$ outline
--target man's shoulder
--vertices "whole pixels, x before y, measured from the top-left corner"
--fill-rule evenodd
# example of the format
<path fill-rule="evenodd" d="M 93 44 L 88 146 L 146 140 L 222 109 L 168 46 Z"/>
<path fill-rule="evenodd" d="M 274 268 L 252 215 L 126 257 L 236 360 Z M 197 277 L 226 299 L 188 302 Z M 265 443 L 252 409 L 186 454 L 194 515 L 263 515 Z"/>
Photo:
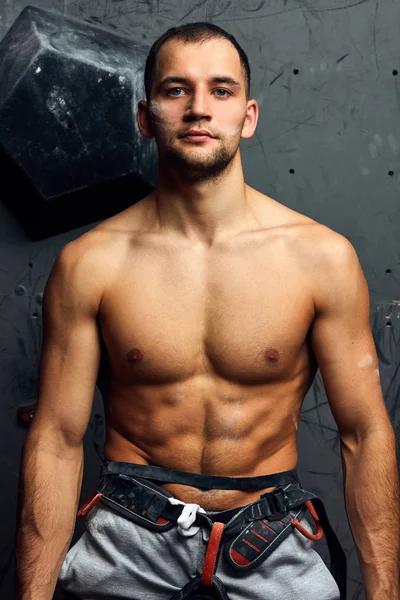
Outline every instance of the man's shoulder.
<path fill-rule="evenodd" d="M 260 196 L 268 200 L 267 217 L 265 222 L 271 221 L 273 228 L 291 251 L 292 255 L 313 269 L 331 270 L 343 269 L 358 262 L 357 254 L 352 244 L 344 235 L 321 223 L 305 215 L 290 208 L 271 198 L 260 194 Z"/>
<path fill-rule="evenodd" d="M 339 302 L 341 298 L 349 295 L 349 290 L 358 285 L 360 289 L 365 287 L 365 279 L 356 250 L 350 241 L 343 235 L 329 227 L 293 211 L 285 228 L 285 244 L 289 251 L 291 259 L 309 285 L 316 304 L 322 299 L 328 298 L 332 301 Z"/>
<path fill-rule="evenodd" d="M 355 255 L 355 251 L 353 245 L 344 235 L 321 223 L 276 201 L 269 198 L 273 202 L 274 214 L 273 224 L 283 232 L 286 239 L 295 246 L 297 250 L 310 254 L 318 254 L 319 260 L 324 259 L 328 261 L 340 261 L 348 259 Z"/>
<path fill-rule="evenodd" d="M 127 209 L 113 216 L 106 219 L 95 226 L 90 230 L 84 233 L 67 244 L 60 253 L 61 258 L 69 262 L 78 265 L 83 269 L 85 268 L 103 271 L 109 266 L 114 267 L 128 249 L 133 238 L 138 234 L 140 227 L 139 223 L 140 219 L 136 215 L 139 211 L 131 210 L 137 207 L 132 206 Z"/>
<path fill-rule="evenodd" d="M 114 282 L 120 271 L 120 267 L 124 264 L 135 239 L 141 234 L 143 227 L 141 211 L 138 206 L 132 205 L 131 207 L 104 220 L 88 231 L 79 236 L 64 246 L 56 258 L 53 267 L 50 279 L 66 280 L 70 287 L 74 287 L 79 295 L 88 294 L 96 298 L 101 298 Z"/>
<path fill-rule="evenodd" d="M 336 282 L 350 275 L 359 268 L 358 256 L 352 244 L 345 236 L 323 224 L 314 221 L 309 223 L 304 222 L 293 228 L 293 247 L 296 254 L 313 277 L 321 286 L 324 279 L 331 283 Z"/>
<path fill-rule="evenodd" d="M 96 294 L 96 289 L 100 296 L 106 286 L 110 284 L 112 278 L 121 262 L 125 246 L 123 236 L 119 235 L 113 228 L 101 223 L 68 243 L 61 250 L 54 261 L 51 276 L 63 279 L 81 293 L 86 289 L 88 293 Z"/>
<path fill-rule="evenodd" d="M 81 235 L 65 245 L 60 252 L 57 258 L 57 262 L 69 269 L 90 270 L 98 271 L 105 267 L 104 260 L 107 262 L 107 256 L 111 257 L 115 255 L 112 251 L 116 245 L 116 236 L 111 232 L 101 228 L 95 227 L 95 228 Z"/>
<path fill-rule="evenodd" d="M 328 260 L 342 259 L 355 251 L 351 243 L 345 236 L 323 224 L 298 213 L 299 218 L 294 218 L 292 223 L 291 232 L 293 238 L 309 252 L 318 252 L 319 257 Z"/>

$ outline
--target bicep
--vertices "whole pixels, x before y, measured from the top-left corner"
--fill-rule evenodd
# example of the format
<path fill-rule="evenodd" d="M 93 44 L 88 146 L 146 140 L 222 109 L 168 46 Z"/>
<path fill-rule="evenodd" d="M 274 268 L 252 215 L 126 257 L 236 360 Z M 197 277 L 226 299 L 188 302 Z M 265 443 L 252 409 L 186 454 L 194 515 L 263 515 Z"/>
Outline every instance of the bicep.
<path fill-rule="evenodd" d="M 45 289 L 43 301 L 43 337 L 39 375 L 38 402 L 32 426 L 40 433 L 55 434 L 68 445 L 75 446 L 81 443 L 89 421 L 100 358 L 100 343 L 96 317 L 96 304 L 98 300 L 99 289 L 88 269 L 88 265 L 81 261 L 69 249 L 61 253 L 54 266 Z"/>
<path fill-rule="evenodd" d="M 316 314 L 311 331 L 311 343 L 316 356 L 332 412 L 342 436 L 347 434 L 359 438 L 376 427 L 386 426 L 389 422 L 381 391 L 378 360 L 370 325 L 370 309 L 368 287 L 356 254 L 350 243 L 341 241 L 339 253 L 321 278 L 315 301 L 316 307 Z"/>

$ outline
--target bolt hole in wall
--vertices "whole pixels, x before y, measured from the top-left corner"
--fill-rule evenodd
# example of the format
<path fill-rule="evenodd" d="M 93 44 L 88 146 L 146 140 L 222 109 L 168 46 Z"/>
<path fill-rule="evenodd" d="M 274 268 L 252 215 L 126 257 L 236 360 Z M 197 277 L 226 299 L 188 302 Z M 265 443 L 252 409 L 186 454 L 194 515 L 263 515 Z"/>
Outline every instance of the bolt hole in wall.
<path fill-rule="evenodd" d="M 394 174 L 394 170 L 393 172 L 392 170 L 388 172 L 388 174 L 389 176 L 393 176 Z"/>
<path fill-rule="evenodd" d="M 294 69 L 293 72 L 296 76 L 297 75 L 299 74 L 299 70 L 298 69 Z"/>
<path fill-rule="evenodd" d="M 386 327 L 391 327 L 391 323 L 389 320 L 386 324 Z"/>
<path fill-rule="evenodd" d="M 392 73 L 395 77 L 396 76 L 398 75 L 398 70 L 393 70 Z"/>
<path fill-rule="evenodd" d="M 391 269 L 386 269 L 386 273 L 390 274 L 391 273 Z"/>

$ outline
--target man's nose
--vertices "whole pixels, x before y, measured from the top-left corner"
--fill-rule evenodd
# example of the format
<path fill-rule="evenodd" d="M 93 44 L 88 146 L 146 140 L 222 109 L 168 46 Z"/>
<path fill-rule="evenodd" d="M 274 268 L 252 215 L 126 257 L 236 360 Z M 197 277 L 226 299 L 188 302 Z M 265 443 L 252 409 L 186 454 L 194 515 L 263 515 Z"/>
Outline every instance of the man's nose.
<path fill-rule="evenodd" d="M 210 101 L 211 99 L 208 92 L 198 90 L 194 92 L 190 95 L 188 104 L 185 116 L 190 119 L 211 119 L 211 112 Z"/>

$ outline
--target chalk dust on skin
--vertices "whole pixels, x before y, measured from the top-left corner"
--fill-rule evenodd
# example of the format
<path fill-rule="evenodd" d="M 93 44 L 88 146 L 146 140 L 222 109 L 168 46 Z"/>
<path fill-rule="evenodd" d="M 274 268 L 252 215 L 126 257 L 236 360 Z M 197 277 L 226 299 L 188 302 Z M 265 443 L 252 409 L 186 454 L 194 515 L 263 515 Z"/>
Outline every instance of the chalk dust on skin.
<path fill-rule="evenodd" d="M 363 368 L 369 366 L 373 364 L 373 359 L 372 355 L 368 354 L 367 353 L 357 364 L 357 365 L 359 368 Z"/>
<path fill-rule="evenodd" d="M 360 368 L 364 368 L 372 365 L 374 362 L 372 355 L 368 354 L 367 353 L 356 365 Z M 378 381 L 380 381 L 380 377 L 379 368 L 375 368 L 374 371 L 376 377 Z"/>
<path fill-rule="evenodd" d="M 293 412 L 292 415 L 292 417 L 295 429 L 296 429 L 296 433 L 298 431 L 299 427 L 299 420 L 295 412 Z"/>
<path fill-rule="evenodd" d="M 228 135 L 232 136 L 236 135 L 242 131 L 242 127 L 240 127 L 232 126 L 232 127 L 227 129 L 225 132 Z"/>
<path fill-rule="evenodd" d="M 164 121 L 164 115 L 165 111 L 160 103 L 155 100 L 151 100 L 149 103 L 150 115 L 152 120 L 156 123 L 159 128 L 164 129 L 166 128 L 166 123 L 162 121 Z M 169 124 L 173 123 L 169 119 Z"/>
<path fill-rule="evenodd" d="M 160 103 L 154 100 L 151 100 L 149 103 L 149 108 L 151 113 L 159 118 L 162 116 L 163 111 L 162 107 Z"/>
<path fill-rule="evenodd" d="M 149 109 L 150 117 L 152 122 L 157 124 L 157 127 L 162 130 L 166 130 L 166 125 L 163 121 L 163 109 L 159 102 L 155 101 L 156 100 L 151 100 L 148 105 Z"/>

